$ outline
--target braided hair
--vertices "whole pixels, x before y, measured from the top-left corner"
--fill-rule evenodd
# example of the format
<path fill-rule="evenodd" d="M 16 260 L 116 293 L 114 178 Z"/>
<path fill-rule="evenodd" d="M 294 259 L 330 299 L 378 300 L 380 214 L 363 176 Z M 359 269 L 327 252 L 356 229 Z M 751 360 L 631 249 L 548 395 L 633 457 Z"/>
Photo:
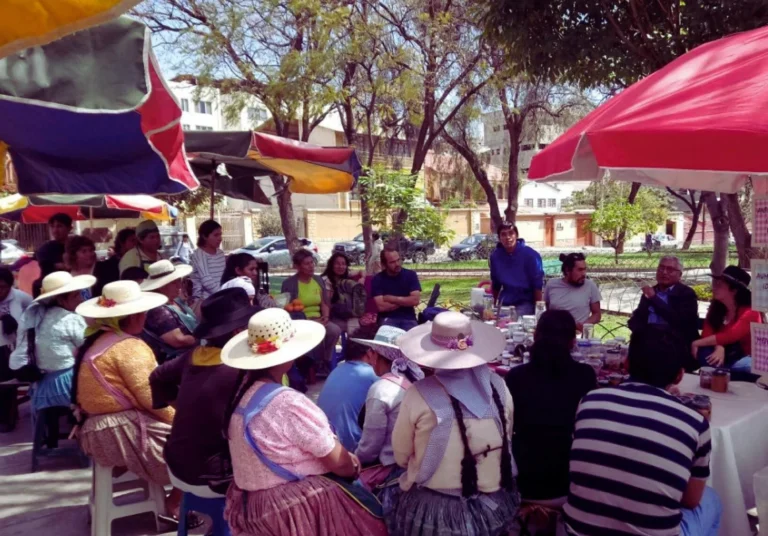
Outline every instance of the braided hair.
<path fill-rule="evenodd" d="M 462 497 L 469 497 L 479 493 L 478 484 L 477 462 L 471 450 L 467 434 L 466 424 L 463 418 L 463 412 L 458 400 L 450 396 L 451 404 L 458 424 L 460 435 L 464 448 L 464 453 L 461 464 Z M 504 405 L 497 390 L 491 385 L 493 399 L 500 417 L 502 425 L 501 481 L 502 488 L 510 492 L 514 490 L 514 484 L 511 451 L 507 431 L 507 423 Z"/>

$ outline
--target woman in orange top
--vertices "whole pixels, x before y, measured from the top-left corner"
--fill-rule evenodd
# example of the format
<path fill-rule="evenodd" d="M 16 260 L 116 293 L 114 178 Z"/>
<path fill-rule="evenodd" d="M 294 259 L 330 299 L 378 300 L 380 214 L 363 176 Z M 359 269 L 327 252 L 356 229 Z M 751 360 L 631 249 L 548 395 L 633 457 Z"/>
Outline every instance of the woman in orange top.
<path fill-rule="evenodd" d="M 702 366 L 724 367 L 729 369 L 738 376 L 751 371 L 751 336 L 750 327 L 751 323 L 762 323 L 762 314 L 751 309 L 751 292 L 748 287 L 752 277 L 746 272 L 735 266 L 728 266 L 720 276 L 713 276 L 713 299 L 705 320 L 701 339 L 693 342 L 691 350 Z"/>

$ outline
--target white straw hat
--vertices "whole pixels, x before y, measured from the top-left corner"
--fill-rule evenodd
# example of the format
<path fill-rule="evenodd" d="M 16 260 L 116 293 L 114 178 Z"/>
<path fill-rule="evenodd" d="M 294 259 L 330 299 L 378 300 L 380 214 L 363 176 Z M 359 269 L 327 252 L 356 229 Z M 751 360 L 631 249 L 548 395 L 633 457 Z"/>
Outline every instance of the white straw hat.
<path fill-rule="evenodd" d="M 222 349 L 221 359 L 224 364 L 234 368 L 250 370 L 259 370 L 269 368 L 292 361 L 306 354 L 318 345 L 325 338 L 325 327 L 320 323 L 308 320 L 293 320 L 285 310 L 277 308 L 267 308 L 253 315 L 248 322 L 248 330 L 234 336 Z"/>
<path fill-rule="evenodd" d="M 168 298 L 161 294 L 149 292 L 142 292 L 138 284 L 134 281 L 118 281 L 105 285 L 102 292 L 102 296 L 87 301 L 77 306 L 76 313 L 88 318 L 101 318 L 122 317 L 151 310 L 166 303 Z"/>
<path fill-rule="evenodd" d="M 462 313 L 449 311 L 440 313 L 431 322 L 417 326 L 398 339 L 398 344 L 404 355 L 412 361 L 422 366 L 435 369 L 466 369 L 485 364 L 501 355 L 506 343 L 504 335 L 498 328 L 468 318 Z"/>
<path fill-rule="evenodd" d="M 140 286 L 143 291 L 151 291 L 161 288 L 171 282 L 189 276 L 194 269 L 188 265 L 174 265 L 170 260 L 160 260 L 148 266 L 148 276 Z"/>
<path fill-rule="evenodd" d="M 69 272 L 61 271 L 51 273 L 42 279 L 41 294 L 33 301 L 39 301 L 56 296 L 89 288 L 96 283 L 96 278 L 91 275 L 72 276 Z"/>
<path fill-rule="evenodd" d="M 382 325 L 377 331 L 373 340 L 367 339 L 352 338 L 350 340 L 370 347 L 387 360 L 392 361 L 404 356 L 400 348 L 397 344 L 397 339 L 406 333 L 405 330 L 392 326 L 386 325 Z"/>

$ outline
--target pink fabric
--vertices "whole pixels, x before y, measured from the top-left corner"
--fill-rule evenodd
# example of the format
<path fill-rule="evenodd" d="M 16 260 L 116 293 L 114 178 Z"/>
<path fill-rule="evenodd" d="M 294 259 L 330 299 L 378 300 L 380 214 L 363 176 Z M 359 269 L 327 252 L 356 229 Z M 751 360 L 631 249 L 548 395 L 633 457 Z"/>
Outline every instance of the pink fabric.
<path fill-rule="evenodd" d="M 263 452 L 271 461 L 298 475 L 306 476 L 326 474 L 330 470 L 319 459 L 329 454 L 335 446 L 336 438 L 324 413 L 307 397 L 296 391 L 287 389 L 276 396 L 260 414 L 251 421 L 248 430 Z M 262 463 L 245 440 L 243 433 L 243 417 L 233 413 L 229 428 L 229 441 L 234 473 L 234 480 L 240 489 L 251 491 L 267 489 L 286 483 Z M 244 407 L 258 389 L 264 382 L 256 382 L 243 397 L 239 407 Z"/>
<path fill-rule="evenodd" d="M 380 378 L 385 379 L 391 382 L 405 390 L 407 390 L 412 384 L 406 377 L 402 376 L 397 376 L 392 373 L 387 373 Z"/>

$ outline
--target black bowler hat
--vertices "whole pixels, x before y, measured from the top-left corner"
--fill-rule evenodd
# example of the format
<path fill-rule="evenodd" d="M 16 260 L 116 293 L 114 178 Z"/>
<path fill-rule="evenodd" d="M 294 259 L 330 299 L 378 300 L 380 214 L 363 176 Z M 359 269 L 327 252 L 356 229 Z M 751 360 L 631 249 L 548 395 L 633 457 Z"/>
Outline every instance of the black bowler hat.
<path fill-rule="evenodd" d="M 714 279 L 722 279 L 736 286 L 749 290 L 749 286 L 751 281 L 751 276 L 744 270 L 736 266 L 731 265 L 724 269 L 721 275 L 717 276 L 713 274 L 711 277 Z"/>
<path fill-rule="evenodd" d="M 226 335 L 237 329 L 245 328 L 251 316 L 262 309 L 257 305 L 251 305 L 250 300 L 245 290 L 241 288 L 232 288 L 218 291 L 204 300 L 201 305 L 201 312 L 202 320 L 192 335 L 199 339 L 211 339 Z"/>

